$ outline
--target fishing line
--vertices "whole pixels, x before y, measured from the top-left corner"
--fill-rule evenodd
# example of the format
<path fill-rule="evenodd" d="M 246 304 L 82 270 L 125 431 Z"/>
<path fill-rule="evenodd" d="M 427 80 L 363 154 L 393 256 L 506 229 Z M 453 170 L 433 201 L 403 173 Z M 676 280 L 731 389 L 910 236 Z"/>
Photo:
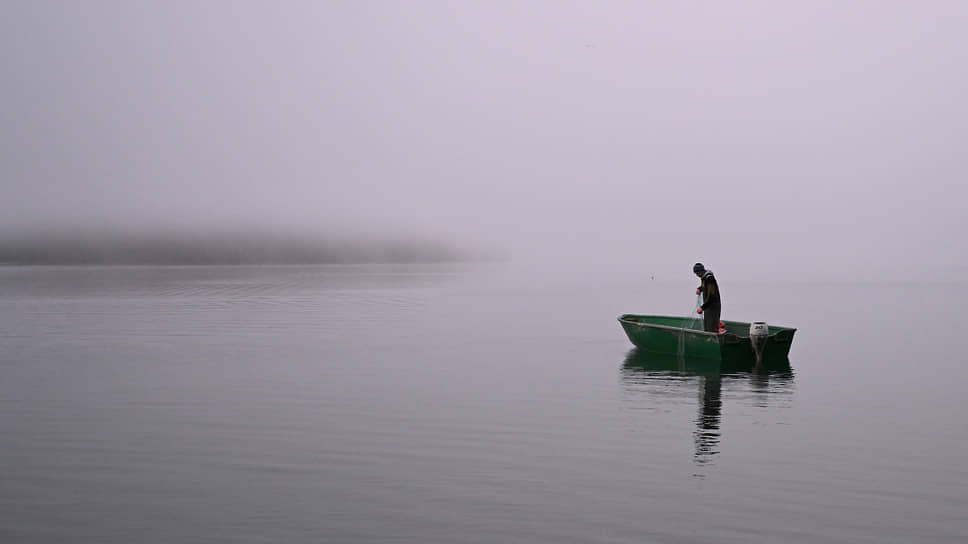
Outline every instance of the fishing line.
<path fill-rule="evenodd" d="M 684 362 L 685 356 L 685 332 L 687 329 L 692 330 L 698 330 L 697 326 L 698 316 L 697 311 L 702 303 L 702 297 L 701 293 L 697 293 L 697 300 L 691 311 L 684 320 L 678 336 L 677 355 L 680 363 Z"/>

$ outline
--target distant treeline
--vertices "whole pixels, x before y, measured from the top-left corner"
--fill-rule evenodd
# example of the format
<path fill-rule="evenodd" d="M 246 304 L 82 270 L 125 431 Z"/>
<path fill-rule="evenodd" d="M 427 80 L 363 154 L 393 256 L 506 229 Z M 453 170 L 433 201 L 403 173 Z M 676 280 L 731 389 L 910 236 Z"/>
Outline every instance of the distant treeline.
<path fill-rule="evenodd" d="M 28 265 L 166 265 L 249 264 L 320 264 L 452 262 L 464 260 L 465 256 L 455 248 L 446 244 L 422 241 L 392 240 L 382 241 L 364 240 L 328 240 L 263 236 L 199 236 L 168 237 L 148 236 L 111 236 L 94 239 L 90 237 L 49 236 L 33 237 L 16 240 L 0 240 L 0 263 Z"/>

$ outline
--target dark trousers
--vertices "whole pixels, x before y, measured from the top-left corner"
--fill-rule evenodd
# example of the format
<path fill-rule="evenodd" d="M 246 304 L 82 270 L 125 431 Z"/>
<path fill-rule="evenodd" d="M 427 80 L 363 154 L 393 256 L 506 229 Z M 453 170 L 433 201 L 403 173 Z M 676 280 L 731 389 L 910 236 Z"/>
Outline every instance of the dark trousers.
<path fill-rule="evenodd" d="M 703 311 L 704 327 L 704 332 L 713 332 L 718 333 L 721 313 L 721 306 L 717 304 L 711 305 Z"/>

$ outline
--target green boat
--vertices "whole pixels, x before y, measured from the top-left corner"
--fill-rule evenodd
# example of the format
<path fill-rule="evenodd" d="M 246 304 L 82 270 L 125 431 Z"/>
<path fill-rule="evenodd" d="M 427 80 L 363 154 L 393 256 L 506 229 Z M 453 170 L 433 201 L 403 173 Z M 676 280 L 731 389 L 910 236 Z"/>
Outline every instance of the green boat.
<path fill-rule="evenodd" d="M 640 349 L 655 353 L 676 356 L 682 358 L 717 361 L 730 368 L 740 370 L 757 366 L 768 367 L 789 364 L 789 352 L 796 329 L 770 325 L 759 322 L 724 321 L 719 333 L 705 332 L 702 328 L 702 319 L 687 317 L 625 314 L 618 318 L 630 341 Z M 756 348 L 762 346 L 758 359 Z"/>

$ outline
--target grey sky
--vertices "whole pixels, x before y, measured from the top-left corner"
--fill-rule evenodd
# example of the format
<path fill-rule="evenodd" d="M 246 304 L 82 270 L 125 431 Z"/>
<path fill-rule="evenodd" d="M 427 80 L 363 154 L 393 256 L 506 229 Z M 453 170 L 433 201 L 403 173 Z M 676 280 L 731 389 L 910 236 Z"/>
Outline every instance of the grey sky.
<path fill-rule="evenodd" d="M 617 270 L 668 275 L 688 274 L 692 261 L 704 260 L 722 276 L 936 277 L 966 271 L 965 174 L 968 168 L 968 2 L 13 2 L 0 3 L 1 179 L 5 203 L 0 225 L 8 233 L 49 227 L 187 229 L 251 227 L 325 232 L 331 229 L 426 234 L 474 245 L 507 247 L 517 259 L 599 274 Z"/>

